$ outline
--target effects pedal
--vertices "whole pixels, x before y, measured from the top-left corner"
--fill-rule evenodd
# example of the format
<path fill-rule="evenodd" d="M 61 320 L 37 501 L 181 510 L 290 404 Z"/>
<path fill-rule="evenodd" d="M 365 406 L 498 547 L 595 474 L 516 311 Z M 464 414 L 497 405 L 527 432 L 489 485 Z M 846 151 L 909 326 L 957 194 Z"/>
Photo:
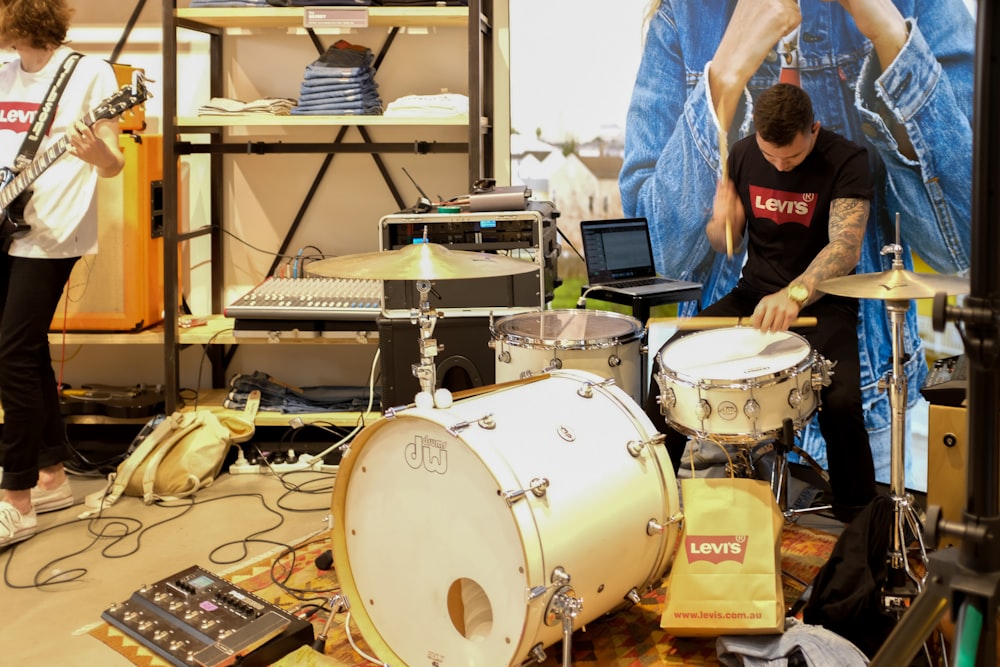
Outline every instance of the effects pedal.
<path fill-rule="evenodd" d="M 304 644 L 310 644 L 314 638 L 312 625 L 198 566 L 192 566 L 172 576 L 137 590 L 124 602 L 115 604 L 102 613 L 103 619 L 172 664 L 181 667 L 214 667 L 237 664 L 243 667 L 261 667 L 268 665 Z"/>

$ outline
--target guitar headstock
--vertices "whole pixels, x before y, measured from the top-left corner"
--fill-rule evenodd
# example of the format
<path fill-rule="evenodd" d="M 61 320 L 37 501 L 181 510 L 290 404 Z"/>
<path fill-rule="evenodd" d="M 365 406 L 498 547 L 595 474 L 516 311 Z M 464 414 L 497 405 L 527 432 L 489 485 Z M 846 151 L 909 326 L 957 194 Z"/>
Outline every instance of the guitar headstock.
<path fill-rule="evenodd" d="M 102 101 L 96 108 L 92 110 L 91 115 L 94 120 L 109 119 L 119 116 L 126 111 L 143 103 L 152 96 L 145 85 L 147 80 L 141 71 L 135 70 L 133 74 L 131 83 L 122 86 L 118 92 Z"/>

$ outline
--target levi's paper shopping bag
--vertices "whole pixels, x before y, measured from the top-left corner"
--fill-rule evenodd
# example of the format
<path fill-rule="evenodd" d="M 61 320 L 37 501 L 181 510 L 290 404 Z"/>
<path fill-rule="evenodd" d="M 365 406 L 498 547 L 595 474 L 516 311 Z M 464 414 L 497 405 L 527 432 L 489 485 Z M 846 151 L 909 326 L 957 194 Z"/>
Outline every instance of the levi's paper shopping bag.
<path fill-rule="evenodd" d="M 731 634 L 777 634 L 783 631 L 785 610 L 780 565 L 783 518 L 767 483 L 753 478 L 694 478 L 681 480 L 684 518 L 683 536 L 669 578 L 660 626 L 675 636 L 698 636 Z"/>

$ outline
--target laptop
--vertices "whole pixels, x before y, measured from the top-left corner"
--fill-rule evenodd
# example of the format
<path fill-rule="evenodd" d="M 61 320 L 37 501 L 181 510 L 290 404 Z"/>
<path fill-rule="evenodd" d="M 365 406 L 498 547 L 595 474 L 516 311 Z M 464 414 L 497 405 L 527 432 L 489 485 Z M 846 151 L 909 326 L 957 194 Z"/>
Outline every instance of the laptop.
<path fill-rule="evenodd" d="M 658 276 L 655 269 L 648 221 L 644 218 L 627 218 L 603 220 L 585 220 L 580 223 L 580 227 L 587 271 L 589 288 L 599 287 L 604 290 L 621 293 L 634 297 L 649 296 L 691 290 L 701 291 L 702 284 Z"/>

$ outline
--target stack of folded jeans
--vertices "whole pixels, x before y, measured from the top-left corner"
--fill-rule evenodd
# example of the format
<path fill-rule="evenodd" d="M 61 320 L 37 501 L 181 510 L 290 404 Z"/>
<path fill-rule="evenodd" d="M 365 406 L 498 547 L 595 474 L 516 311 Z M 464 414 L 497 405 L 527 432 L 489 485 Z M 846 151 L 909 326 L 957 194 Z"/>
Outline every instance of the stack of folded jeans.
<path fill-rule="evenodd" d="M 352 44 L 344 40 L 339 40 L 320 56 L 306 67 L 300 90 L 298 105 L 291 110 L 292 115 L 381 115 L 383 107 L 374 78 L 374 55 L 369 48 Z"/>
<path fill-rule="evenodd" d="M 261 394 L 259 411 L 297 414 L 321 412 L 359 412 L 367 409 L 369 397 L 369 388 L 361 386 L 320 386 L 296 387 L 281 381 L 261 371 L 255 371 L 250 374 L 236 374 L 228 381 L 231 390 L 222 405 L 227 409 L 244 410 L 251 391 L 259 390 Z M 379 409 L 381 390 L 375 386 L 374 391 L 373 409 Z"/>

